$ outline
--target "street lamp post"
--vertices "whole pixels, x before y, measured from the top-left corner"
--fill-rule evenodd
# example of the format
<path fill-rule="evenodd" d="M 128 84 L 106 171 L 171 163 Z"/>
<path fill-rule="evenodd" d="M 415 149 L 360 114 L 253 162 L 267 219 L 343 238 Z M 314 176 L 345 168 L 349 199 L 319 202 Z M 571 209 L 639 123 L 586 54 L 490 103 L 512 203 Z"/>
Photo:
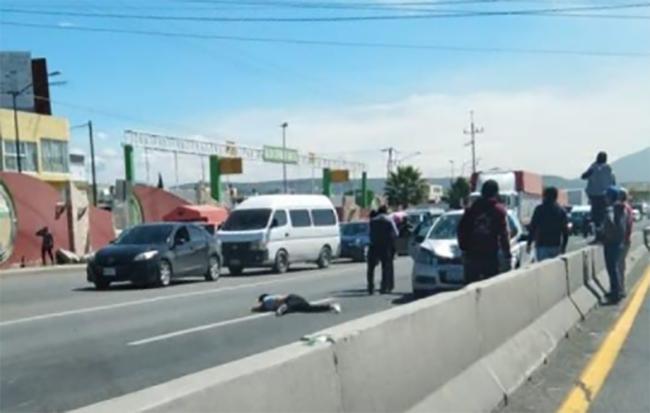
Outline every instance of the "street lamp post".
<path fill-rule="evenodd" d="M 286 130 L 288 126 L 287 121 L 281 124 L 282 130 L 282 148 L 283 154 L 282 153 L 283 174 L 283 183 L 284 193 L 287 194 L 288 192 L 287 172 L 286 163 Z"/>
<path fill-rule="evenodd" d="M 455 167 L 454 169 L 455 164 L 454 160 L 449 160 L 451 168 L 451 171 L 450 180 L 453 184 L 454 178 Z"/>
<path fill-rule="evenodd" d="M 17 97 L 21 95 L 34 85 L 32 81 L 21 89 L 13 91 L 5 92 L 12 96 L 12 103 L 14 118 L 15 138 L 16 154 L 16 158 L 17 172 L 22 174 L 22 166 L 20 148 L 20 141 L 18 120 L 17 109 L 17 102 L 16 104 Z M 57 76 L 61 74 L 58 70 L 47 74 L 48 78 L 51 77 Z"/>

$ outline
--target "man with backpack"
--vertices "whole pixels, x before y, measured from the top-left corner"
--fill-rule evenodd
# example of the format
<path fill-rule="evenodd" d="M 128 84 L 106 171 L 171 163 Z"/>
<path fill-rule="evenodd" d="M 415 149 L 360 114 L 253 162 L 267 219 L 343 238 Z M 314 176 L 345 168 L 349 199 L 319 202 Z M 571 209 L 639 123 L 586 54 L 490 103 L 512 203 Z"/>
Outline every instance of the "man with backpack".
<path fill-rule="evenodd" d="M 606 295 L 611 304 L 617 304 L 622 299 L 622 291 L 620 283 L 621 279 L 619 260 L 623 251 L 626 232 L 627 222 L 625 207 L 621 200 L 619 188 L 612 186 L 606 190 L 606 199 L 608 203 L 603 222 L 602 229 L 602 239 L 604 250 L 605 261 L 610 283 L 610 292 Z"/>
<path fill-rule="evenodd" d="M 460 249 L 463 253 L 465 280 L 467 284 L 494 276 L 499 273 L 499 252 L 501 252 L 505 261 L 506 271 L 510 270 L 511 262 L 511 253 L 506 208 L 499 201 L 499 187 L 497 182 L 493 180 L 487 180 L 481 188 L 481 197 L 474 202 L 465 212 L 459 224 L 457 237 Z"/>

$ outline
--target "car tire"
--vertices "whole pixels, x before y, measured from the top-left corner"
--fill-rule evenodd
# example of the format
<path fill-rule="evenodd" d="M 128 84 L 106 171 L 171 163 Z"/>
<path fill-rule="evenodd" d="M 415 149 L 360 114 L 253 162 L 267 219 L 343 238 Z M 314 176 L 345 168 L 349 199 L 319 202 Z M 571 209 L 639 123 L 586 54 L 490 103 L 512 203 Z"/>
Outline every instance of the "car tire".
<path fill-rule="evenodd" d="M 110 285 L 110 281 L 102 279 L 98 279 L 94 281 L 95 288 L 98 290 L 105 290 L 109 289 Z"/>
<path fill-rule="evenodd" d="M 164 259 L 159 262 L 158 272 L 156 282 L 156 286 L 161 287 L 166 287 L 170 285 L 173 274 L 171 263 L 168 260 Z"/>
<path fill-rule="evenodd" d="M 324 269 L 329 267 L 331 263 L 332 259 L 332 254 L 331 250 L 329 246 L 324 246 L 320 251 L 318 259 L 317 264 L 320 269 Z"/>
<path fill-rule="evenodd" d="M 289 268 L 289 259 L 288 254 L 285 250 L 281 250 L 277 252 L 273 268 L 274 272 L 278 274 L 282 274 L 287 272 Z"/>
<path fill-rule="evenodd" d="M 243 271 L 244 268 L 241 266 L 229 266 L 228 268 L 230 276 L 238 276 L 242 275 Z"/>
<path fill-rule="evenodd" d="M 219 279 L 221 271 L 221 266 L 219 258 L 215 254 L 209 258 L 208 267 L 207 271 L 205 275 L 205 281 L 216 281 Z"/>

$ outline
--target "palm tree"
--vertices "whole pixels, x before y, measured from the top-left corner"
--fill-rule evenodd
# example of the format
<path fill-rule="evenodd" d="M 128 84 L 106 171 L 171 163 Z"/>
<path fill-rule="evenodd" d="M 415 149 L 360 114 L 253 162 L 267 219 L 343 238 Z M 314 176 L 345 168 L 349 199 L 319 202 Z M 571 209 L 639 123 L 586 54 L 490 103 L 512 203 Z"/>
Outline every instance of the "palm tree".
<path fill-rule="evenodd" d="M 421 172 L 416 168 L 412 166 L 399 166 L 396 172 L 391 172 L 386 182 L 385 188 L 385 192 L 389 205 L 394 207 L 398 206 L 402 206 L 406 207 L 410 205 L 416 205 L 426 200 L 428 189 L 428 184 L 422 177 Z"/>
<path fill-rule="evenodd" d="M 461 209 L 466 202 L 470 194 L 470 185 L 468 181 L 462 177 L 458 177 L 452 184 L 448 191 L 448 201 L 452 209 Z"/>

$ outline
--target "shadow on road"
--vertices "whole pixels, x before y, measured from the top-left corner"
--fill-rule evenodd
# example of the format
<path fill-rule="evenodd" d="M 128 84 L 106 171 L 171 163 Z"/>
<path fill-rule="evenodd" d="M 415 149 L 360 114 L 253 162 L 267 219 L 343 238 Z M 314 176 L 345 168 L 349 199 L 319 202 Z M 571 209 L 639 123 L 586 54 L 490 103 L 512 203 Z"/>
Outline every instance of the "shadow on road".
<path fill-rule="evenodd" d="M 341 298 L 352 297 L 356 297 L 369 296 L 367 289 L 363 288 L 363 289 L 359 288 L 361 289 L 350 289 L 344 290 L 334 291 L 330 294 L 334 297 Z"/>
<path fill-rule="evenodd" d="M 91 292 L 104 293 L 114 291 L 141 290 L 154 289 L 158 287 L 142 286 L 133 284 L 129 282 L 122 282 L 124 283 L 113 284 L 106 290 L 98 290 L 93 286 L 91 285 L 83 287 L 78 287 L 71 290 L 74 292 Z M 184 279 L 172 280 L 171 284 L 168 288 L 173 288 L 174 286 L 187 285 L 199 283 L 203 283 L 207 282 L 203 279 L 196 278 L 198 279 Z"/>

